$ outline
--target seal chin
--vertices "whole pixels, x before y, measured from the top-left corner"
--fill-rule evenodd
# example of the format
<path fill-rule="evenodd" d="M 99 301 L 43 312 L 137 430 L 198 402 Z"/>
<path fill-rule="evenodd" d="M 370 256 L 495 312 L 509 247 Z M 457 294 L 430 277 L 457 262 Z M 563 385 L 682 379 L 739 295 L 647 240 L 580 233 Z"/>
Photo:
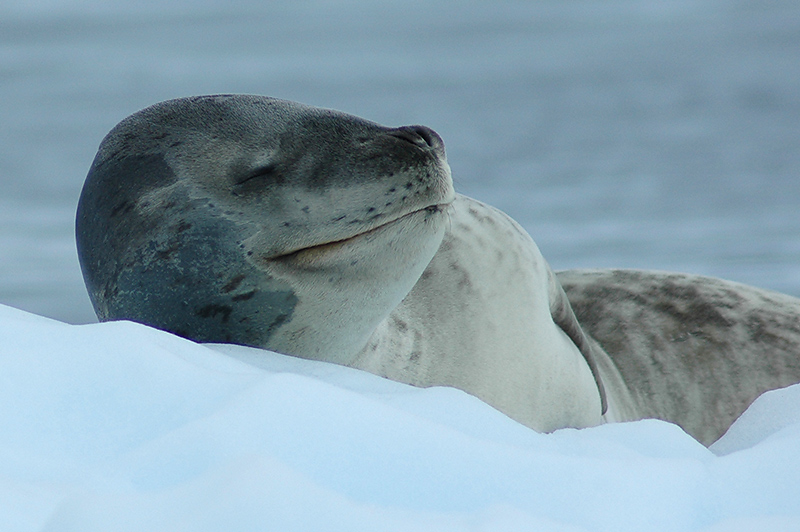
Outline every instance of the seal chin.
<path fill-rule="evenodd" d="M 363 243 L 370 243 L 377 240 L 385 240 L 390 247 L 392 239 L 390 233 L 399 233 L 412 229 L 420 224 L 429 225 L 440 225 L 436 223 L 447 219 L 454 197 L 447 202 L 428 206 L 403 215 L 383 223 L 373 228 L 343 239 L 317 244 L 269 258 L 264 257 L 266 261 L 277 262 L 302 268 L 316 267 L 324 263 L 338 258 Z"/>

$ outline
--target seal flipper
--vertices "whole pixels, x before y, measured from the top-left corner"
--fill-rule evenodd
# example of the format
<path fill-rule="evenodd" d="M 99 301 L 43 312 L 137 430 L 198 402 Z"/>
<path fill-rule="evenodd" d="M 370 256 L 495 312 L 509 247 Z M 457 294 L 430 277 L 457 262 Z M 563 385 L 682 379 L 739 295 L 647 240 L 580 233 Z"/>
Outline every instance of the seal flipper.
<path fill-rule="evenodd" d="M 593 352 L 593 348 L 576 317 L 565 292 L 553 272 L 548 267 L 548 292 L 552 319 L 567 335 L 580 351 L 587 363 L 594 377 L 601 398 L 601 414 L 605 415 L 608 409 L 608 401 L 604 385 L 600 375 L 599 368 Z"/>

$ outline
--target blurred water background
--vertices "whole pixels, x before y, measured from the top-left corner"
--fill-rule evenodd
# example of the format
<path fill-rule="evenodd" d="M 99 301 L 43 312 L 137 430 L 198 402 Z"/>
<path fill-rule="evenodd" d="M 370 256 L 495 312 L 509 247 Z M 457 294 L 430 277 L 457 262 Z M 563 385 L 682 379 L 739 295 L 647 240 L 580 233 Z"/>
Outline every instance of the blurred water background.
<path fill-rule="evenodd" d="M 84 289 L 74 246 L 73 217 L 82 183 L 101 139 L 122 118 L 148 105 L 169 98 L 208 93 L 259 93 L 334 108 L 392 126 L 419 123 L 435 128 L 445 140 L 457 190 L 507 211 L 529 231 L 554 269 L 620 267 L 686 271 L 722 277 L 800 296 L 800 3 L 796 0 L 609 0 L 531 1 L 333 0 L 269 2 L 253 0 L 158 1 L 6 0 L 0 6 L 0 302 L 75 324 L 96 321 Z"/>

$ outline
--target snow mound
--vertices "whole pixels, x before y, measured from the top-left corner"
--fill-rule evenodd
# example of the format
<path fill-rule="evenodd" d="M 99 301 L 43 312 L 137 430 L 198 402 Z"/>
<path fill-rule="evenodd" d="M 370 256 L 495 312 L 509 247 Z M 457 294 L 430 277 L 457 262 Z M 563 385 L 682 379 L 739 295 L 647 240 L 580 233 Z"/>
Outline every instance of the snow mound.
<path fill-rule="evenodd" d="M 322 530 L 427 530 L 679 531 L 800 530 L 800 453 L 800 386 L 768 393 L 752 407 L 710 452 L 672 424 L 651 420 L 540 435 L 516 423 L 471 396 L 450 388 L 418 389 L 347 368 L 237 346 L 200 345 L 141 325 L 125 322 L 72 326 L 0 305 L 0 529 L 25 531 Z"/>

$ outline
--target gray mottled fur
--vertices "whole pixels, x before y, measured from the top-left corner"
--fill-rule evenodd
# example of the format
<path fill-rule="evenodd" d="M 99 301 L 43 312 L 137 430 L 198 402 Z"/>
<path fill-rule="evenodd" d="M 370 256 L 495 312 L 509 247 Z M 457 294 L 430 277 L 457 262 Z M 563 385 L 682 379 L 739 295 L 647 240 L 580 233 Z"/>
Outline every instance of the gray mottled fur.
<path fill-rule="evenodd" d="M 641 416 L 672 421 L 706 445 L 718 439 L 755 398 L 767 390 L 783 387 L 800 381 L 800 299 L 740 284 L 697 275 L 631 270 L 558 271 L 558 277 L 584 330 L 601 344 L 619 370 L 632 395 Z"/>

